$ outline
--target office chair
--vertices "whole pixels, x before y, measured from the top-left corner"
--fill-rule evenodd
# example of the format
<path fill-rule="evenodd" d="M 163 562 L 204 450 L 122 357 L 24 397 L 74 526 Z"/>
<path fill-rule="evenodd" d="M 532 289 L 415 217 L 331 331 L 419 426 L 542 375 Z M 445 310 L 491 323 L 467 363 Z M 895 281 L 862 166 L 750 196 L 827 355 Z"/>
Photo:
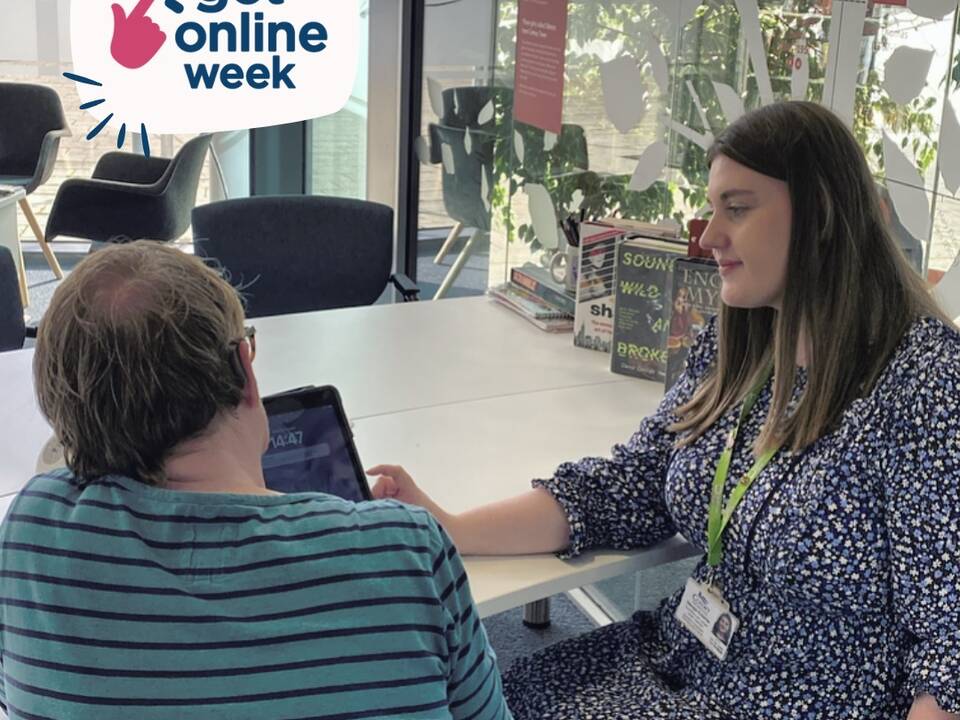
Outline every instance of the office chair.
<path fill-rule="evenodd" d="M 19 349 L 23 347 L 26 332 L 17 271 L 12 254 L 8 248 L 0 246 L 0 352 L 5 351 Z"/>
<path fill-rule="evenodd" d="M 405 274 L 391 274 L 393 259 L 393 209 L 379 203 L 331 197 L 305 196 L 262 196 L 222 201 L 197 207 L 192 214 L 195 253 L 200 257 L 214 259 L 226 272 L 227 279 L 240 289 L 247 302 L 247 317 L 258 317 L 373 304 L 391 282 L 401 293 L 404 301 L 417 300 L 419 289 Z"/>
<path fill-rule="evenodd" d="M 181 236 L 190 225 L 190 210 L 194 207 L 201 172 L 210 142 L 210 135 L 203 135 L 190 140 L 170 159 L 155 157 L 147 158 L 135 153 L 111 152 L 102 156 L 96 165 L 91 179 L 68 178 L 59 188 L 47 223 L 46 234 L 47 242 L 62 234 L 102 242 L 115 242 L 120 238 L 172 241 Z"/>
<path fill-rule="evenodd" d="M 70 135 L 61 101 L 55 90 L 46 86 L 22 83 L 0 82 L 0 184 L 21 187 L 28 195 L 49 180 L 53 172 L 61 138 Z M 36 237 L 47 263 L 58 279 L 63 277 L 62 270 L 41 229 L 27 198 L 19 200 L 19 205 Z"/>

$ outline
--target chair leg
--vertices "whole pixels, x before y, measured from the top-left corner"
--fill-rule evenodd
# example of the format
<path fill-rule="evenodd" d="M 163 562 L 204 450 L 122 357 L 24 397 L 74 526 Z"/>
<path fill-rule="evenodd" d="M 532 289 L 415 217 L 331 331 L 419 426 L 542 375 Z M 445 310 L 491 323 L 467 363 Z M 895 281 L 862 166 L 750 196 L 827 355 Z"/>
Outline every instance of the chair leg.
<path fill-rule="evenodd" d="M 21 208 L 37 239 L 46 260 L 50 268 L 57 279 L 63 279 L 63 272 L 54 254 L 46 240 L 43 232 L 26 198 L 22 198 L 19 202 Z"/>
<path fill-rule="evenodd" d="M 440 264 L 455 242 L 458 238 L 463 227 L 463 223 L 457 222 L 453 227 L 434 260 L 434 264 Z"/>
<path fill-rule="evenodd" d="M 444 297 L 457 278 L 468 259 L 478 238 L 484 235 L 485 231 L 478 228 L 473 232 L 454 263 L 451 267 L 437 291 L 433 299 L 438 300 Z"/>
<path fill-rule="evenodd" d="M 28 308 L 29 300 L 22 250 L 18 237 L 17 239 L 17 253 L 14 257 L 14 261 L 16 268 L 21 299 L 22 308 Z"/>

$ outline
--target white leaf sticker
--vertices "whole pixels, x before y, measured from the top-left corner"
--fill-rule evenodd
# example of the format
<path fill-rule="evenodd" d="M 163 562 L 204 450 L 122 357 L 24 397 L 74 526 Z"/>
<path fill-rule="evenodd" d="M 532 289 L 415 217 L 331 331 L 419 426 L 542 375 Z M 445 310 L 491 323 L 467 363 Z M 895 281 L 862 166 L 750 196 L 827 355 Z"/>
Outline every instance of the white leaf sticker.
<path fill-rule="evenodd" d="M 742 116 L 745 112 L 743 99 L 737 94 L 735 90 L 728 85 L 713 81 L 713 85 L 727 124 L 732 123 Z"/>
<path fill-rule="evenodd" d="M 899 104 L 906 104 L 918 97 L 926 84 L 932 60 L 934 55 L 933 51 L 906 46 L 899 46 L 886 61 L 884 69 L 883 86 L 892 100 Z"/>
<path fill-rule="evenodd" d="M 887 189 L 891 197 L 896 212 L 907 231 L 922 242 L 926 241 L 929 233 L 930 209 L 924 182 L 915 166 L 906 156 L 897 143 L 884 132 L 883 145 L 887 184 Z"/>
<path fill-rule="evenodd" d="M 453 151 L 450 145 L 446 143 L 441 143 L 441 156 L 445 172 L 452 175 L 455 172 Z"/>
<path fill-rule="evenodd" d="M 481 125 L 485 124 L 492 120 L 494 116 L 494 105 L 492 100 L 489 100 L 480 110 L 477 117 L 477 123 Z"/>
<path fill-rule="evenodd" d="M 668 149 L 666 144 L 662 141 L 656 141 L 646 148 L 641 155 L 628 187 L 634 191 L 641 192 L 647 190 L 652 184 L 658 180 L 667 162 Z"/>
<path fill-rule="evenodd" d="M 920 16 L 937 20 L 941 20 L 954 11 L 957 7 L 957 0 L 907 0 L 907 7 L 915 13 Z"/>
<path fill-rule="evenodd" d="M 960 125 L 953 102 L 949 98 L 945 105 L 939 148 L 940 171 L 945 184 L 951 193 L 955 195 L 960 187 Z"/>
<path fill-rule="evenodd" d="M 525 184 L 524 191 L 528 199 L 528 207 L 536 235 L 542 246 L 547 249 L 556 249 L 559 245 L 559 233 L 555 207 L 547 189 L 541 184 Z"/>
<path fill-rule="evenodd" d="M 524 163 L 524 144 L 523 139 L 519 131 L 515 130 L 514 133 L 514 148 L 517 159 L 521 165 Z"/>
<path fill-rule="evenodd" d="M 629 55 L 624 55 L 609 62 L 600 64 L 600 71 L 603 99 L 607 117 L 620 133 L 627 133 L 639 123 L 647 109 L 646 95 L 642 75 L 635 59 Z"/>

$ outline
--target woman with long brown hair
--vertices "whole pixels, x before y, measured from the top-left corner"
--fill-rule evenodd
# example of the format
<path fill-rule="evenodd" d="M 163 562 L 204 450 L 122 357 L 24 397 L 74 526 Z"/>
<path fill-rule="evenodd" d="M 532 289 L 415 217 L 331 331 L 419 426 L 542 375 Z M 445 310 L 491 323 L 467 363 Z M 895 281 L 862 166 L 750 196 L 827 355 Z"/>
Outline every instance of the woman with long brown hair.
<path fill-rule="evenodd" d="M 526 495 L 452 517 L 434 504 L 399 467 L 379 467 L 376 494 L 423 505 L 435 513 L 464 553 L 500 554 L 556 551 L 569 558 L 590 547 L 638 548 L 679 533 L 705 552 L 689 581 L 656 609 L 549 648 L 512 666 L 504 676 L 507 698 L 517 719 L 576 718 L 898 720 L 943 720 L 960 714 L 960 333 L 938 307 L 887 232 L 869 168 L 851 132 L 830 112 L 815 104 L 789 101 L 749 112 L 719 135 L 709 154 L 711 221 L 700 242 L 720 264 L 723 307 L 693 348 L 684 374 L 628 443 L 614 447 L 612 456 L 564 464 Z M 725 614 L 728 643 L 711 632 Z"/>

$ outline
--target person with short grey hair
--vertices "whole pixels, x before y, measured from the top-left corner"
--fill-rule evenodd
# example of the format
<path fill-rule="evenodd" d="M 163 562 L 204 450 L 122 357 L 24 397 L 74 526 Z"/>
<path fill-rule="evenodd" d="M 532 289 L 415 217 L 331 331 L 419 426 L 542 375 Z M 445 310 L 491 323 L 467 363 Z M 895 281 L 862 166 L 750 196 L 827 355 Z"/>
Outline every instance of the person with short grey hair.
<path fill-rule="evenodd" d="M 102 249 L 82 261 L 57 289 L 37 339 L 34 367 L 39 404 L 64 446 L 68 468 L 36 476 L 20 491 L 0 529 L 0 657 L 0 703 L 12 717 L 82 720 L 263 720 L 267 718 L 344 720 L 382 717 L 510 720 L 495 659 L 473 601 L 461 559 L 447 535 L 428 512 L 393 501 L 354 503 L 319 493 L 279 494 L 266 489 L 260 462 L 270 436 L 254 370 L 256 343 L 236 292 L 210 266 L 172 247 L 143 241 Z"/>

